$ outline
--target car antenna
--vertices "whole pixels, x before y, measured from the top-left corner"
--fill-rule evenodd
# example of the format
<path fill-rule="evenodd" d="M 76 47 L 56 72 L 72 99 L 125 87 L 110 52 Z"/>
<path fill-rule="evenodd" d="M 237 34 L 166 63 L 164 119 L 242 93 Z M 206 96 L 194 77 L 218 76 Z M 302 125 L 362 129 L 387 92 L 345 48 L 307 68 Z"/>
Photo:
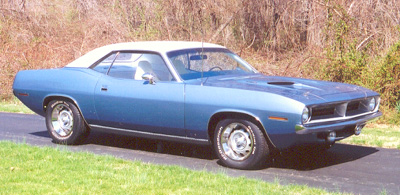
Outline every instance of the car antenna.
<path fill-rule="evenodd" d="M 201 58 L 201 86 L 203 86 L 203 75 L 204 69 L 203 71 L 204 65 L 203 52 L 204 52 L 203 37 L 201 43 L 202 44 L 201 49 L 201 56 L 200 54 Z"/>

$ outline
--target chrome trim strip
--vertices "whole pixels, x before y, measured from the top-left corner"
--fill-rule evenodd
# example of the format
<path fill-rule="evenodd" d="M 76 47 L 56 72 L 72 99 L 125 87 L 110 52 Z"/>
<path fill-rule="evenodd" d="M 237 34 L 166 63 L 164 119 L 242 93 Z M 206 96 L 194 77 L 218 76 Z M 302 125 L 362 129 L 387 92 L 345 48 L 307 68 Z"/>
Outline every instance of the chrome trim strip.
<path fill-rule="evenodd" d="M 367 112 L 365 113 L 364 113 L 352 116 L 337 117 L 333 118 L 314 120 L 310 121 L 306 123 L 303 124 L 307 125 L 305 124 L 310 124 L 326 122 L 338 121 L 342 120 L 346 120 L 359 117 L 374 113 L 375 112 Z"/>
<path fill-rule="evenodd" d="M 105 130 L 114 131 L 131 134 L 134 136 L 143 137 L 147 138 L 158 139 L 174 141 L 182 141 L 188 143 L 192 143 L 194 142 L 200 144 L 210 144 L 209 140 L 205 139 L 197 139 L 189 137 L 185 137 L 170 135 L 156 133 L 146 132 L 135 130 L 124 129 L 97 125 L 88 125 L 92 128 L 94 128 L 98 130 Z"/>
<path fill-rule="evenodd" d="M 345 128 L 349 128 L 353 126 L 354 127 L 358 125 L 363 125 L 378 117 L 382 115 L 382 113 L 380 112 L 376 112 L 369 115 L 366 115 L 362 117 L 352 120 L 343 121 L 336 123 L 323 123 L 315 125 L 310 125 L 308 126 L 298 125 L 294 127 L 297 128 L 296 134 L 306 134 L 324 132 L 334 131 L 338 130 L 342 130 Z"/>

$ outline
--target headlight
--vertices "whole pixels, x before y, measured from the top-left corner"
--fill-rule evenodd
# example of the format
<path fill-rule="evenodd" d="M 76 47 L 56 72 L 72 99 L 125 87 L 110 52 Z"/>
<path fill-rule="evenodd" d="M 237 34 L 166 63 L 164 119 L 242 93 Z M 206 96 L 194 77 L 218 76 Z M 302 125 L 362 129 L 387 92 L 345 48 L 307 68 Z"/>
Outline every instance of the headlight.
<path fill-rule="evenodd" d="M 375 98 L 371 98 L 369 101 L 368 105 L 368 109 L 369 111 L 373 111 L 375 109 L 376 105 L 376 99 Z"/>
<path fill-rule="evenodd" d="M 305 123 L 309 120 L 310 114 L 309 113 L 309 109 L 306 107 L 304 107 L 302 114 L 302 122 Z"/>

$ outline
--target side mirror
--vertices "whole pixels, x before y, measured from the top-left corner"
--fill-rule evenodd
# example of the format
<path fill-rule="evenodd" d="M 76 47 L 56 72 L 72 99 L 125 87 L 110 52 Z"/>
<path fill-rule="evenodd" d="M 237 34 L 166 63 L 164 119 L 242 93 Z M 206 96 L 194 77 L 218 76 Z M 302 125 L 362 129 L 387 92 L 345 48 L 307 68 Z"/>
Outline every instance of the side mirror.
<path fill-rule="evenodd" d="M 142 75 L 142 79 L 147 81 L 151 84 L 154 85 L 155 84 L 155 80 L 153 75 L 149 73 L 146 73 Z"/>

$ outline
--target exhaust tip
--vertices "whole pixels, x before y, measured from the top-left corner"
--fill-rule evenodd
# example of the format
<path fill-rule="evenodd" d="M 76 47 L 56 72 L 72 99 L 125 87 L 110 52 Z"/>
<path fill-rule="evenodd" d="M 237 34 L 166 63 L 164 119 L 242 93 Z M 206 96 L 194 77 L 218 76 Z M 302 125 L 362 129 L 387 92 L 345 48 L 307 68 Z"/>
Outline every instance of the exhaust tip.
<path fill-rule="evenodd" d="M 363 127 L 365 126 L 363 125 L 358 125 L 355 127 L 354 134 L 356 135 L 360 135 Z"/>
<path fill-rule="evenodd" d="M 328 136 L 326 138 L 327 142 L 333 143 L 335 141 L 336 137 L 336 133 L 333 131 L 331 132 L 329 132 Z"/>

